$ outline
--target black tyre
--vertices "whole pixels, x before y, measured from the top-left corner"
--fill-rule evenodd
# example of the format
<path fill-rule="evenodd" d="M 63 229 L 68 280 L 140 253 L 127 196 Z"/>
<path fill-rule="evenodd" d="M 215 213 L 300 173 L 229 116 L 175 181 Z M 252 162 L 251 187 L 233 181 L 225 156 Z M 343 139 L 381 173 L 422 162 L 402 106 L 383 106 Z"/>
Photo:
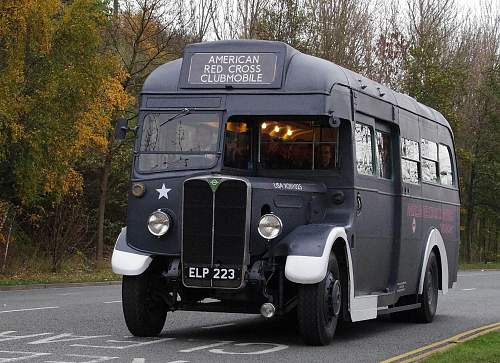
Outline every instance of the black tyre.
<path fill-rule="evenodd" d="M 142 274 L 137 276 L 123 276 L 122 289 L 122 304 L 126 324 L 129 330 L 134 336 L 145 337 L 157 336 L 161 333 L 166 319 L 167 311 L 167 306 L 160 296 L 154 293 L 152 277 L 153 277 L 149 269 Z"/>
<path fill-rule="evenodd" d="M 418 300 L 421 304 L 421 307 L 412 311 L 413 316 L 415 320 L 420 323 L 429 323 L 433 321 L 436 312 L 438 300 L 439 274 L 436 255 L 432 252 L 431 252 L 426 268 L 422 294 L 418 294 Z"/>
<path fill-rule="evenodd" d="M 337 260 L 333 252 L 330 256 L 327 273 L 324 279 L 320 282 L 316 284 L 304 285 L 300 285 L 298 289 L 298 296 L 297 313 L 299 332 L 305 342 L 311 345 L 328 345 L 333 339 L 342 310 L 342 300 L 339 268 Z"/>

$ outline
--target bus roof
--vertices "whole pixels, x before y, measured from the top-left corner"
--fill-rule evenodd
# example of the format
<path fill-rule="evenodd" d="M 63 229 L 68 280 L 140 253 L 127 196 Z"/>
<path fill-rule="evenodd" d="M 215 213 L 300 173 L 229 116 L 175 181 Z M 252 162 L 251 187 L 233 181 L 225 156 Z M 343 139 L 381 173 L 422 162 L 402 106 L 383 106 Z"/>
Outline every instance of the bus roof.
<path fill-rule="evenodd" d="M 142 93 L 155 94 L 201 93 L 205 94 L 226 92 L 237 93 L 262 93 L 266 92 L 290 94 L 310 93 L 330 94 L 334 85 L 339 84 L 397 106 L 401 108 L 434 121 L 452 130 L 446 119 L 437 111 L 420 103 L 410 96 L 392 90 L 383 85 L 329 61 L 303 53 L 282 42 L 259 40 L 228 40 L 190 44 L 185 48 L 184 57 L 161 65 L 148 76 L 144 83 Z M 191 70 L 193 54 L 229 54 L 251 54 L 255 53 L 264 54 L 277 53 L 276 76 L 274 84 L 265 86 L 260 85 L 241 87 L 234 85 L 230 87 L 210 87 L 194 86 L 189 83 L 188 74 Z"/>

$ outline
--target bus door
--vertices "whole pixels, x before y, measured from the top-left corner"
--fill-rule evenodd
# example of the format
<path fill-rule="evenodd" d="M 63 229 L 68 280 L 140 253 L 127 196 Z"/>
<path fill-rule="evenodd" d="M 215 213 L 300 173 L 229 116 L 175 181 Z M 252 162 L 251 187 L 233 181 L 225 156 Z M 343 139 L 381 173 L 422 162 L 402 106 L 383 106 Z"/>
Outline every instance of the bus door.
<path fill-rule="evenodd" d="M 400 143 L 399 152 L 401 168 L 401 222 L 400 229 L 401 237 L 399 249 L 399 261 L 397 278 L 396 283 L 396 291 L 401 295 L 415 292 L 418 284 L 419 272 L 421 262 L 420 253 L 422 242 L 422 200 L 420 136 L 418 116 L 403 110 L 399 110 L 400 138 Z"/>
<path fill-rule="evenodd" d="M 354 261 L 354 277 L 357 294 L 365 294 L 373 292 L 386 292 L 389 287 L 393 258 L 395 223 L 395 208 L 397 200 L 396 183 L 394 176 L 393 157 L 394 153 L 393 146 L 394 132 L 389 126 L 363 114 L 356 113 L 355 134 L 356 174 L 355 192 L 356 200 L 355 223 L 355 243 L 353 251 Z"/>

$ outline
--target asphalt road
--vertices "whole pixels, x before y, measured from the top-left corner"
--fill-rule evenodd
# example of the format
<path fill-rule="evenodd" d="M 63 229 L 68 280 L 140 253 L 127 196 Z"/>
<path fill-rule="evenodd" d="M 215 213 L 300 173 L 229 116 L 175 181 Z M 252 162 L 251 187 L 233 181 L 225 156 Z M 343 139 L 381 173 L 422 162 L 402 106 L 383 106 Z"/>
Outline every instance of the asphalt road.
<path fill-rule="evenodd" d="M 0 362 L 101 362 L 108 361 L 138 363 L 205 362 L 245 362 L 250 361 L 283 362 L 376 362 L 448 337 L 472 328 L 500 321 L 500 271 L 460 272 L 458 285 L 446 295 L 439 295 L 438 313 L 433 324 L 421 324 L 394 322 L 384 318 L 346 325 L 337 333 L 335 341 L 328 347 L 311 347 L 303 345 L 293 325 L 275 320 L 267 320 L 255 315 L 181 312 L 169 313 L 162 335 L 156 339 L 132 338 L 125 325 L 122 314 L 120 286 L 108 286 L 15 291 L 0 292 Z"/>

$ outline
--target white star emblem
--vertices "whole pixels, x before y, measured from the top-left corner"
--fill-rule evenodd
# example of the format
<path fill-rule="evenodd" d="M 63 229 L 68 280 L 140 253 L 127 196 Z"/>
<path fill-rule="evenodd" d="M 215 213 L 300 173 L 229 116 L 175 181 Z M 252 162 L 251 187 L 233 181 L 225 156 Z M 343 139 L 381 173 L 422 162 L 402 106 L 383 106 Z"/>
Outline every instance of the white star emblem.
<path fill-rule="evenodd" d="M 165 184 L 162 184 L 162 187 L 160 189 L 156 189 L 156 190 L 159 194 L 158 199 L 162 199 L 160 198 L 165 197 L 167 200 L 168 198 L 168 193 L 172 190 L 165 187 Z"/>

